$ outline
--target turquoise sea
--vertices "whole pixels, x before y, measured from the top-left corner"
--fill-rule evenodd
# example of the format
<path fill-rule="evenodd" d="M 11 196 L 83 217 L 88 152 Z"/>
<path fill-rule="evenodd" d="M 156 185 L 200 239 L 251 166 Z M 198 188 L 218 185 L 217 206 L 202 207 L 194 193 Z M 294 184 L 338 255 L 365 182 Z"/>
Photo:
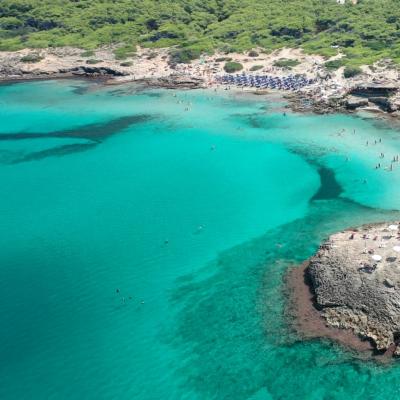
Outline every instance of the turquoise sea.
<path fill-rule="evenodd" d="M 282 281 L 285 271 L 310 256 L 325 237 L 336 230 L 363 223 L 400 218 L 400 164 L 390 172 L 384 169 L 400 150 L 400 131 L 387 123 L 362 116 L 335 115 L 321 116 L 287 113 L 282 100 L 231 92 L 143 90 L 131 85 L 106 87 L 94 82 L 72 81 L 48 81 L 0 85 L 0 400 L 50 399 L 129 400 L 247 400 L 395 399 L 400 397 L 400 364 L 384 365 L 359 360 L 350 352 L 326 340 L 301 341 L 287 326 Z M 382 169 L 373 169 L 380 161 Z"/>

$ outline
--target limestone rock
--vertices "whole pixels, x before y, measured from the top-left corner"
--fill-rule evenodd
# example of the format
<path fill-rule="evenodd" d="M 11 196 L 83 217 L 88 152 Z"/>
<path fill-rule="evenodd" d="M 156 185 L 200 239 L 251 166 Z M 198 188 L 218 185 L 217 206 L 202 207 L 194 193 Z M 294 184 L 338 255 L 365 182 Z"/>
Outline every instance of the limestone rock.
<path fill-rule="evenodd" d="M 400 254 L 395 251 L 400 243 L 400 232 L 398 223 L 392 224 L 380 224 L 364 226 L 356 230 L 349 230 L 332 235 L 327 242 L 322 245 L 316 255 L 310 259 L 308 271 L 315 294 L 316 304 L 329 326 L 340 328 L 349 329 L 361 337 L 371 339 L 378 350 L 385 350 L 398 343 L 400 336 Z M 400 350 L 395 350 L 400 354 Z"/>
<path fill-rule="evenodd" d="M 349 96 L 346 101 L 346 107 L 353 110 L 360 107 L 368 106 L 369 103 L 367 98 L 363 98 L 354 96 Z"/>
<path fill-rule="evenodd" d="M 396 111 L 400 110 L 400 98 L 396 97 L 389 99 L 388 110 L 388 111 L 392 112 L 396 112 Z"/>
<path fill-rule="evenodd" d="M 390 104 L 390 100 L 386 97 L 382 96 L 378 96 L 376 97 L 370 97 L 369 96 L 368 101 L 373 103 L 386 110 L 388 109 Z"/>
<path fill-rule="evenodd" d="M 172 74 L 164 77 L 157 78 L 153 78 L 140 80 L 135 81 L 138 83 L 141 83 L 149 86 L 166 88 L 169 89 L 176 89 L 174 88 L 183 89 L 195 89 L 205 87 L 205 83 L 203 79 L 188 76 L 184 76 Z"/>
<path fill-rule="evenodd" d="M 360 84 L 351 89 L 351 94 L 358 96 L 373 97 L 387 97 L 397 92 L 399 88 L 397 84 L 377 83 L 372 82 L 370 83 L 366 83 Z"/>

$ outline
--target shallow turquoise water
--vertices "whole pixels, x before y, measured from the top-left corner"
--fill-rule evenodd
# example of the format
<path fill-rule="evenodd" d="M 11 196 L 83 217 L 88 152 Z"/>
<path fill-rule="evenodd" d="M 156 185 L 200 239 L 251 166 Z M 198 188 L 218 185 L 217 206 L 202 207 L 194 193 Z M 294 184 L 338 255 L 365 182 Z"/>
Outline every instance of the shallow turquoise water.
<path fill-rule="evenodd" d="M 108 87 L 77 81 L 52 81 L 0 86 L 0 179 L 3 189 L 0 198 L 0 316 L 0 399 L 378 399 L 398 396 L 399 366 L 384 367 L 360 361 L 336 345 L 322 341 L 300 342 L 285 324 L 282 278 L 287 268 L 307 258 L 330 232 L 355 224 L 400 218 L 400 165 L 391 172 L 373 167 L 380 161 L 385 168 L 392 157 L 400 152 L 398 132 L 381 122 L 341 115 L 321 116 L 283 115 L 283 103 L 258 97 L 208 92 L 140 91 L 132 86 Z"/>

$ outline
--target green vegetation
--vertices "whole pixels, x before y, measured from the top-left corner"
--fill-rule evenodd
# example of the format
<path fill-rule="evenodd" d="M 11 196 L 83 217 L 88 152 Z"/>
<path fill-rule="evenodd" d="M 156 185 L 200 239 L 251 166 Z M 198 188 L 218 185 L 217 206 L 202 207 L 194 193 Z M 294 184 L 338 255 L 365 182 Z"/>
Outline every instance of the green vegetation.
<path fill-rule="evenodd" d="M 296 66 L 299 65 L 300 62 L 296 59 L 282 59 L 274 62 L 273 65 L 277 67 L 291 69 L 291 68 Z"/>
<path fill-rule="evenodd" d="M 343 74 L 345 78 L 350 78 L 358 75 L 362 73 L 362 70 L 358 67 L 346 67 L 344 70 Z"/>
<path fill-rule="evenodd" d="M 239 71 L 243 69 L 243 65 L 242 64 L 237 62 L 232 62 L 230 61 L 225 63 L 224 68 L 225 72 L 230 73 L 238 72 Z"/>
<path fill-rule="evenodd" d="M 89 59 L 85 62 L 88 64 L 92 64 L 91 65 L 100 63 L 101 61 L 102 60 L 93 59 Z"/>
<path fill-rule="evenodd" d="M 130 44 L 132 45 L 126 45 L 119 47 L 118 48 L 114 50 L 114 54 L 117 60 L 125 60 L 126 58 L 134 56 L 136 52 L 136 45 Z"/>
<path fill-rule="evenodd" d="M 343 66 L 343 61 L 341 59 L 337 59 L 335 60 L 329 61 L 324 64 L 327 69 L 332 71 L 337 69 Z"/>
<path fill-rule="evenodd" d="M 120 66 L 125 67 L 129 67 L 133 65 L 133 62 L 129 61 L 124 61 L 126 62 L 122 62 L 121 61 Z"/>
<path fill-rule="evenodd" d="M 79 55 L 82 57 L 91 57 L 95 55 L 95 52 L 92 50 L 88 50 L 83 52 Z"/>
<path fill-rule="evenodd" d="M 255 65 L 251 67 L 250 70 L 251 71 L 255 71 L 259 70 L 263 68 L 263 65 Z"/>
<path fill-rule="evenodd" d="M 219 57 L 218 59 L 217 57 L 215 61 L 217 62 L 221 62 L 232 61 L 232 58 L 230 57 Z"/>
<path fill-rule="evenodd" d="M 38 54 L 29 54 L 27 55 L 22 57 L 20 61 L 26 63 L 35 63 L 40 61 L 44 58 Z"/>
<path fill-rule="evenodd" d="M 252 50 L 247 54 L 251 57 L 258 57 L 259 55 L 259 53 L 253 50 Z"/>
<path fill-rule="evenodd" d="M 189 63 L 193 60 L 199 58 L 201 54 L 202 53 L 200 49 L 188 48 L 182 48 L 184 49 L 179 49 L 172 51 L 171 55 L 171 59 L 172 63 Z"/>
<path fill-rule="evenodd" d="M 86 50 L 92 50 L 104 45 L 113 45 L 117 47 L 115 54 L 117 58 L 122 60 L 132 56 L 137 45 L 153 48 L 174 47 L 174 62 L 187 62 L 203 53 L 210 53 L 216 49 L 226 52 L 248 52 L 255 48 L 264 49 L 268 52 L 281 47 L 302 47 L 306 52 L 332 56 L 341 51 L 345 56 L 342 60 L 343 65 L 353 67 L 372 63 L 383 58 L 390 58 L 400 64 L 400 13 L 399 0 L 359 0 L 357 6 L 348 1 L 346 5 L 338 5 L 335 0 L 204 0 L 202 2 L 182 0 L 0 0 L 0 50 L 16 50 L 24 48 L 39 48 L 65 46 L 76 46 Z"/>

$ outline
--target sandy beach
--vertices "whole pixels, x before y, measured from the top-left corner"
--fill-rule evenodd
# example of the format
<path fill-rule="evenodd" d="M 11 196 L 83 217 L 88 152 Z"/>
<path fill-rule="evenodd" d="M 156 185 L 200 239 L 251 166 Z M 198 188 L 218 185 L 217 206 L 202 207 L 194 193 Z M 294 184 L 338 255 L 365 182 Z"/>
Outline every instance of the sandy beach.
<path fill-rule="evenodd" d="M 318 55 L 305 54 L 301 49 L 281 49 L 268 54 L 258 49 L 253 53 L 241 54 L 237 53 L 205 55 L 187 64 L 172 64 L 169 54 L 169 49 L 148 49 L 138 47 L 134 56 L 122 61 L 116 59 L 112 48 L 102 48 L 88 55 L 81 49 L 65 47 L 34 50 L 26 49 L 15 52 L 0 52 L 0 81 L 11 81 L 33 79 L 44 79 L 66 77 L 99 77 L 109 84 L 118 84 L 128 82 L 134 82 L 170 88 L 218 88 L 223 87 L 218 79 L 225 74 L 224 66 L 227 59 L 243 64 L 242 72 L 249 76 L 254 75 L 263 75 L 281 78 L 289 75 L 301 75 L 308 79 L 313 79 L 316 83 L 301 88 L 293 92 L 283 91 L 292 101 L 293 108 L 305 112 L 307 101 L 311 101 L 315 110 L 323 113 L 338 110 L 348 110 L 363 109 L 375 112 L 387 111 L 396 117 L 400 104 L 400 99 L 397 90 L 388 97 L 382 96 L 379 90 L 353 95 L 354 90 L 366 84 L 376 87 L 398 87 L 399 72 L 388 62 L 382 61 L 370 67 L 362 67 L 363 73 L 355 77 L 347 79 L 343 77 L 344 66 L 334 71 L 329 71 L 324 67 L 324 63 L 340 58 L 341 54 L 328 59 Z M 279 61 L 296 60 L 296 65 L 289 67 L 279 67 Z M 34 62 L 26 62 L 26 57 L 33 55 L 38 59 Z M 240 87 L 241 91 L 257 91 L 251 87 Z M 274 92 L 270 88 L 266 92 Z M 228 89 L 235 89 L 232 85 Z"/>

